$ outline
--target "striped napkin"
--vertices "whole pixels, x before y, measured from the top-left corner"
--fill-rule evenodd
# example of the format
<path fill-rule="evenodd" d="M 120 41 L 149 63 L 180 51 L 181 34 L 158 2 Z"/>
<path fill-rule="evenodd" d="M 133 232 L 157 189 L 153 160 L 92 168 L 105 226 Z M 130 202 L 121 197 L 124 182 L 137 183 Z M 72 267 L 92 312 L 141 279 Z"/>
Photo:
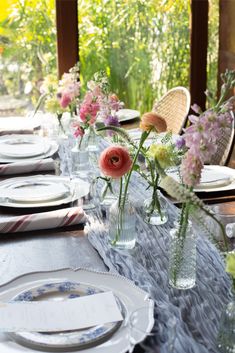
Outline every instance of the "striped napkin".
<path fill-rule="evenodd" d="M 32 129 L 0 129 L 0 136 L 15 134 L 34 134 L 34 130 Z"/>
<path fill-rule="evenodd" d="M 31 172 L 46 171 L 50 171 L 55 169 L 55 165 L 53 159 L 51 158 L 45 158 L 47 159 L 22 161 L 6 164 L 0 164 L 0 175 L 9 175 L 27 173 Z"/>
<path fill-rule="evenodd" d="M 24 232 L 36 230 L 40 230 L 56 228 L 64 227 L 73 225 L 77 224 L 81 224 L 85 223 L 86 219 L 86 215 L 81 207 L 73 207 L 52 211 L 25 215 L 9 217 L 0 218 L 0 233 L 7 233 Z"/>

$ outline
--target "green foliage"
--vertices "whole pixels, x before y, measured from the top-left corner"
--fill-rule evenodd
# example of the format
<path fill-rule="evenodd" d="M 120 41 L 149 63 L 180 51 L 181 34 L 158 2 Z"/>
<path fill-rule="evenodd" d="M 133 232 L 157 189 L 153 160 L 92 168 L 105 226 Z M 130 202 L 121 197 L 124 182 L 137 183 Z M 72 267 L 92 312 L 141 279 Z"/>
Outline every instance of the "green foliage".
<path fill-rule="evenodd" d="M 56 72 L 56 36 L 54 19 L 55 15 L 54 4 L 52 0 L 20 0 L 12 4 L 10 15 L 0 23 L 1 29 L 0 45 L 3 47 L 3 52 L 0 58 L 2 74 L 5 80 L 5 86 L 8 94 L 22 94 L 27 83 L 31 83 L 33 90 L 29 93 L 37 99 L 39 95 L 38 89 L 43 78 L 50 73 Z M 9 70 L 11 64 L 14 64 L 14 70 Z"/>
<path fill-rule="evenodd" d="M 189 86 L 190 40 L 189 32 L 190 24 L 190 0 L 78 0 L 79 10 L 79 37 L 81 68 L 81 78 L 82 86 L 86 88 L 86 83 L 92 78 L 95 72 L 104 70 L 109 77 L 112 91 L 117 93 L 125 103 L 128 108 L 138 109 L 142 113 L 151 109 L 155 99 L 159 99 L 168 89 L 178 85 Z M 6 17 L 0 23 L 0 94 L 23 95 L 28 84 L 28 93 L 35 104 L 39 96 L 39 87 L 44 77 L 50 74 L 56 75 L 56 46 L 55 7 L 54 0 L 12 0 L 7 3 L 12 5 L 10 11 L 5 11 Z M 208 88 L 215 92 L 217 75 L 218 19 L 218 0 L 210 0 L 210 25 L 208 63 Z"/>
<path fill-rule="evenodd" d="M 188 86 L 189 78 L 189 17 L 190 13 L 189 0 L 169 0 L 165 1 L 157 0 L 148 1 L 140 0 L 79 0 L 79 18 L 80 50 L 82 81 L 88 81 L 97 70 L 104 69 L 110 77 L 112 90 L 118 93 L 119 97 L 125 102 L 127 107 L 138 109 L 142 112 L 151 110 L 154 99 L 158 98 L 170 88 L 179 85 Z"/>
<path fill-rule="evenodd" d="M 219 28 L 219 0 L 209 0 L 209 25 L 208 42 L 207 65 L 207 87 L 210 92 L 217 92 L 217 87 L 218 67 L 218 60 L 219 38 L 218 34 Z M 213 105 L 217 101 L 216 96 L 213 97 L 213 102 L 207 102 Z"/>

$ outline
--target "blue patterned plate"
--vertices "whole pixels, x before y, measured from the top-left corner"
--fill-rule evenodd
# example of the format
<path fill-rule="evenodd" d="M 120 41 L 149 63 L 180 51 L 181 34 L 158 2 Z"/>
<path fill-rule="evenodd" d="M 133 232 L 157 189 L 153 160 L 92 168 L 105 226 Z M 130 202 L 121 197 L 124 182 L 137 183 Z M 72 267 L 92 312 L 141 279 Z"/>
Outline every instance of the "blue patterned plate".
<path fill-rule="evenodd" d="M 121 322 L 116 322 L 114 323 L 109 323 L 80 330 L 67 331 L 47 333 L 37 332 L 26 332 L 10 333 L 10 336 L 15 340 L 23 345 L 41 350 L 62 351 L 85 349 L 88 348 L 93 347 L 102 343 L 109 339 L 114 332 L 121 326 Z M 95 287 L 86 284 L 67 281 L 62 281 L 64 282 L 50 283 L 39 286 L 23 292 L 12 299 L 15 301 L 29 301 L 52 300 L 61 301 L 65 299 L 71 299 L 103 292 L 103 291 Z M 118 304 L 122 313 L 123 317 L 125 316 L 123 304 L 116 298 Z"/>

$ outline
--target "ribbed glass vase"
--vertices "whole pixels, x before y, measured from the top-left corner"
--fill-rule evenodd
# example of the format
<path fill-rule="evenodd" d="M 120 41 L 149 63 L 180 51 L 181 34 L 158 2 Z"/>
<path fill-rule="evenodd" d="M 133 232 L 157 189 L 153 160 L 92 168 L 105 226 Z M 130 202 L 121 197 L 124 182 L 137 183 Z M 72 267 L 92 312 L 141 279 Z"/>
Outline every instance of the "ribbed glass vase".
<path fill-rule="evenodd" d="M 232 297 L 230 301 L 227 305 L 222 315 L 220 323 L 219 328 L 217 339 L 218 347 L 221 353 L 235 353 L 235 294 L 233 293 L 232 292 Z"/>
<path fill-rule="evenodd" d="M 179 231 L 181 226 L 177 223 L 174 228 L 170 231 L 169 259 L 169 282 L 172 287 L 179 289 L 189 289 L 195 286 L 196 280 L 196 239 L 191 222 L 188 222 L 187 226 L 183 232 Z"/>

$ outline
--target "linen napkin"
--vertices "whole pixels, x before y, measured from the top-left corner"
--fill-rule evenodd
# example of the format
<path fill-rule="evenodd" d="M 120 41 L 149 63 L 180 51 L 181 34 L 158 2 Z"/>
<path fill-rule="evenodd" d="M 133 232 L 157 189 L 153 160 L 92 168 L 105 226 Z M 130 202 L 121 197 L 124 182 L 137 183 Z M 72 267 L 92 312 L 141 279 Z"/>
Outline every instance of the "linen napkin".
<path fill-rule="evenodd" d="M 24 232 L 36 230 L 42 230 L 47 229 L 58 228 L 77 224 L 81 224 L 85 223 L 86 219 L 86 215 L 81 207 L 72 207 L 70 208 L 62 209 L 58 210 L 39 213 L 17 216 L 0 218 L 0 233 L 7 233 Z"/>
<path fill-rule="evenodd" d="M 54 162 L 52 158 L 45 158 L 47 159 L 33 160 L 27 160 L 6 164 L 0 164 L 0 175 L 9 175 L 26 173 L 33 172 L 44 171 L 48 171 L 55 170 L 55 166 Z"/>

